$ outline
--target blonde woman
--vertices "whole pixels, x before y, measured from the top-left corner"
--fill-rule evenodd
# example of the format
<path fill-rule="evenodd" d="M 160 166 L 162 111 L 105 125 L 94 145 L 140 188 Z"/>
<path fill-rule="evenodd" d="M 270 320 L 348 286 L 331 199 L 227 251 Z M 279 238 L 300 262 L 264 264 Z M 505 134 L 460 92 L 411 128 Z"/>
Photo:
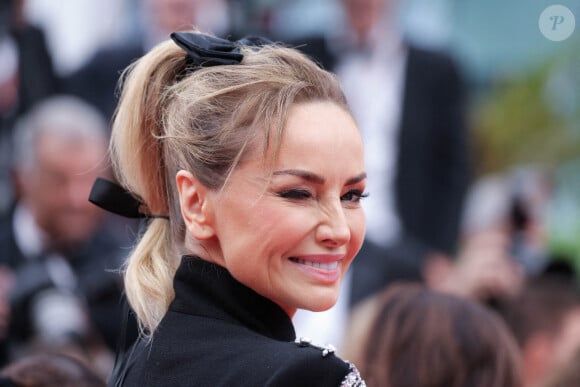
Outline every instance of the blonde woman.
<path fill-rule="evenodd" d="M 131 386 L 365 386 L 355 367 L 334 355 L 332 347 L 317 347 L 306 340 L 296 339 L 291 319 L 298 308 L 319 311 L 330 308 L 336 301 L 341 280 L 360 247 L 364 236 L 365 222 L 360 200 L 366 195 L 362 140 L 335 77 L 298 52 L 257 38 L 232 42 L 193 31 L 177 33 L 139 60 L 127 74 L 113 129 L 111 144 L 112 158 L 119 181 L 140 203 L 117 212 L 134 210 L 149 218 L 148 226 L 127 261 L 125 276 L 126 293 L 141 326 L 143 339 L 132 349 L 110 384 Z"/>

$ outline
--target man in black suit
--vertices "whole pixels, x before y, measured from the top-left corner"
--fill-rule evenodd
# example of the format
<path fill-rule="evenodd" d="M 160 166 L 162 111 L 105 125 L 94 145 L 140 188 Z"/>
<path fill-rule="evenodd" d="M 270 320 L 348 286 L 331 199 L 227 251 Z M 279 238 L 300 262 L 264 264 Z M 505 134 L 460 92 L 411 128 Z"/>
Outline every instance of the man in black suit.
<path fill-rule="evenodd" d="M 321 65 L 337 73 L 342 83 L 347 99 L 361 130 L 366 148 L 369 198 L 363 201 L 367 215 L 367 238 L 351 269 L 350 285 L 344 294 L 349 294 L 347 303 L 352 306 L 396 280 L 421 281 L 423 268 L 433 258 L 450 257 L 455 253 L 464 196 L 469 182 L 469 155 L 463 80 L 457 66 L 450 56 L 444 53 L 418 48 L 404 41 L 396 30 L 394 2 L 390 0 L 343 0 L 349 28 L 328 39 L 306 39 L 294 43 L 311 56 L 319 59 Z M 301 323 L 298 316 L 298 331 Z"/>
<path fill-rule="evenodd" d="M 10 139 L 15 122 L 37 103 L 58 92 L 61 86 L 60 81 L 54 70 L 51 55 L 46 44 L 43 30 L 30 24 L 24 17 L 24 0 L 1 0 L 0 5 L 0 211 L 6 209 L 13 197 L 9 180 L 8 167 L 10 160 Z"/>
<path fill-rule="evenodd" d="M 399 229 L 395 236 L 388 240 L 377 237 L 377 233 L 385 230 L 384 234 L 391 234 L 387 229 L 369 230 L 368 243 L 374 242 L 378 250 L 383 249 L 384 260 L 375 259 L 378 252 L 365 255 L 366 249 L 361 252 L 354 267 L 353 296 L 350 303 L 355 303 L 379 288 L 368 288 L 374 283 L 363 276 L 357 276 L 356 272 L 372 262 L 374 274 L 383 263 L 383 280 L 376 283 L 377 287 L 398 279 L 421 280 L 423 268 L 430 258 L 444 255 L 450 257 L 456 252 L 463 201 L 469 180 L 469 166 L 468 133 L 465 120 L 465 99 L 461 78 L 452 60 L 445 54 L 407 46 L 401 101 L 397 126 L 393 134 L 396 156 L 391 185 L 393 206 Z"/>
<path fill-rule="evenodd" d="M 74 97 L 59 96 L 48 99 L 36 107 L 18 123 L 15 129 L 14 164 L 15 185 L 18 199 L 7 214 L 0 218 L 0 266 L 12 270 L 14 282 L 10 294 L 11 322 L 7 337 L 12 351 L 25 348 L 31 343 L 60 347 L 93 348 L 91 344 L 100 343 L 115 349 L 121 321 L 121 276 L 113 271 L 120 267 L 124 253 L 122 238 L 106 225 L 99 209 L 88 201 L 89 193 L 96 176 L 106 173 L 107 132 L 106 122 L 95 109 Z"/>
<path fill-rule="evenodd" d="M 16 119 L 27 111 L 36 103 L 60 91 L 60 85 L 59 80 L 54 70 L 51 55 L 46 44 L 43 30 L 30 24 L 24 19 L 23 10 L 24 2 L 20 0 L 3 0 L 0 4 L 0 60 L 2 67 L 0 74 L 0 130 L 10 130 Z"/>

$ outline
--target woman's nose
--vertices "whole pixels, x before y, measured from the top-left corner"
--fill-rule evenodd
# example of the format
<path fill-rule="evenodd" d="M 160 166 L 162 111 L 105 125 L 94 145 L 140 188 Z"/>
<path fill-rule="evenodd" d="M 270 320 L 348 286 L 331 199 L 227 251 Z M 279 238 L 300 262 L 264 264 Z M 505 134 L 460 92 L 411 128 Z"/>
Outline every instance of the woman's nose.
<path fill-rule="evenodd" d="M 338 203 L 333 203 L 321 209 L 321 218 L 316 230 L 316 236 L 317 242 L 332 247 L 342 246 L 350 240 L 350 230 L 344 209 L 339 201 Z"/>

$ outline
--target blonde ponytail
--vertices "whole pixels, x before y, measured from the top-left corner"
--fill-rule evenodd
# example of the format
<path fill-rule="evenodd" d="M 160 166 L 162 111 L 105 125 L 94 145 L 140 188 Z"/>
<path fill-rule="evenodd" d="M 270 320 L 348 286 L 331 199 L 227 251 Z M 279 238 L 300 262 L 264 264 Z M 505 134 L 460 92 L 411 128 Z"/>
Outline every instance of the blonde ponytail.
<path fill-rule="evenodd" d="M 173 82 L 174 75 L 183 69 L 183 51 L 168 42 L 155 48 L 125 72 L 124 88 L 114 121 L 110 149 L 113 165 L 120 183 L 141 200 L 146 207 L 145 211 L 152 214 L 169 214 L 167 185 L 168 181 L 160 138 L 165 135 L 161 121 L 164 90 Z M 178 262 L 179 254 L 175 248 L 171 223 L 164 219 L 151 219 L 150 223 L 129 256 L 125 268 L 125 290 L 130 304 L 137 316 L 141 332 L 146 336 L 150 335 L 156 328 L 174 296 L 172 281 Z M 170 222 L 179 222 L 174 215 Z"/>
<path fill-rule="evenodd" d="M 128 259 L 125 271 L 125 288 L 129 303 L 138 317 L 141 334 L 145 336 L 153 332 L 162 318 L 174 296 L 172 283 L 177 264 L 176 261 L 169 261 L 168 257 L 176 256 L 169 247 L 172 241 L 167 221 L 161 220 L 154 220 L 148 227 Z"/>

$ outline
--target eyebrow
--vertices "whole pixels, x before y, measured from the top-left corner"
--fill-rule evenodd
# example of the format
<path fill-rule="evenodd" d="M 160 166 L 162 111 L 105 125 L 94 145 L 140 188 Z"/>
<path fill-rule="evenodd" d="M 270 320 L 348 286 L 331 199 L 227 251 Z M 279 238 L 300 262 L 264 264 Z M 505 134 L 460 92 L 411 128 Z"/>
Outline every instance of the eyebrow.
<path fill-rule="evenodd" d="M 348 180 L 347 181 L 345 185 L 352 185 L 360 182 L 366 179 L 367 177 L 367 176 L 366 172 L 362 172 L 362 173 L 358 175 L 353 177 Z"/>
<path fill-rule="evenodd" d="M 324 178 L 314 173 L 307 171 L 296 169 L 289 169 L 287 170 L 274 171 L 273 174 L 274 176 L 285 175 L 291 175 L 299 177 L 307 181 L 317 184 L 322 184 L 326 181 Z M 348 179 L 345 185 L 353 185 L 367 178 L 367 174 L 364 172 Z"/>

